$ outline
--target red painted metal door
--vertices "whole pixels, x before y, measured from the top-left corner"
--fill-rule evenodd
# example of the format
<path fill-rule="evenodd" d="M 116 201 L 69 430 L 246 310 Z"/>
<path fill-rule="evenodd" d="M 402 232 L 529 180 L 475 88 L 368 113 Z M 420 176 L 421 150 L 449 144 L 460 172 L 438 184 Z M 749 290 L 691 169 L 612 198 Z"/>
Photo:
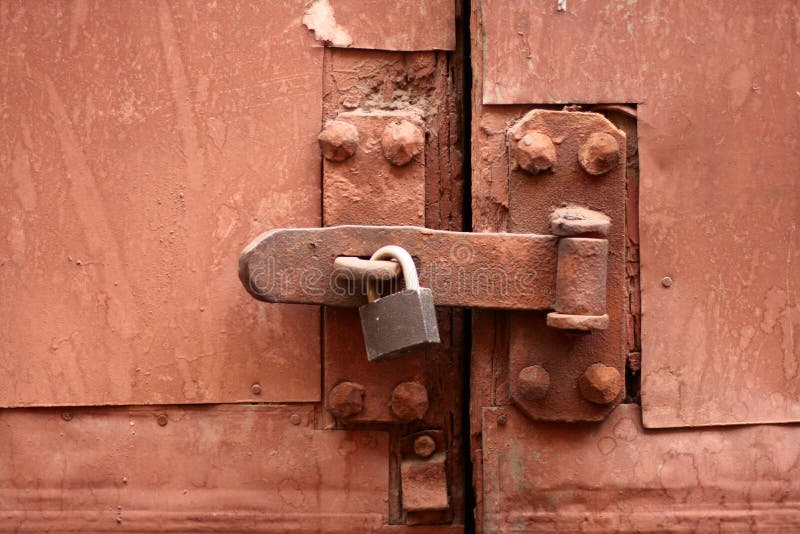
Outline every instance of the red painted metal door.
<path fill-rule="evenodd" d="M 454 1 L 286 0 L 279 2 L 2 2 L 0 6 L 2 144 L 0 206 L 0 407 L 0 530 L 33 532 L 382 531 L 792 531 L 800 528 L 798 353 L 798 109 L 798 5 L 792 1 L 471 0 L 463 9 Z M 313 269 L 266 269 L 236 279 L 237 259 L 245 243 L 270 228 L 401 225 L 427 228 L 358 230 L 347 246 L 392 235 L 406 238 L 427 282 L 445 276 L 437 317 L 442 343 L 391 361 L 367 362 L 358 316 L 351 295 Z M 310 239 L 281 251 L 332 270 L 330 243 Z M 291 302 L 332 302 L 338 306 L 265 304 L 249 297 L 265 284 Z M 462 175 L 464 153 L 471 155 L 468 189 Z"/>
<path fill-rule="evenodd" d="M 562 203 L 580 203 L 594 209 L 619 193 L 625 209 L 612 215 L 611 225 L 624 228 L 624 245 L 614 250 L 610 235 L 608 302 L 624 317 L 619 327 L 626 341 L 622 346 L 588 338 L 544 335 L 542 313 L 476 312 L 473 323 L 471 422 L 478 524 L 487 532 L 732 531 L 790 532 L 800 528 L 800 475 L 800 416 L 798 313 L 800 192 L 798 138 L 800 122 L 798 7 L 796 1 L 686 2 L 578 0 L 541 1 L 473 0 L 471 10 L 473 83 L 472 166 L 473 224 L 475 231 L 532 231 L 538 222 L 529 210 L 549 210 Z M 532 176 L 518 152 L 539 149 L 531 136 L 526 149 L 514 133 L 536 108 L 604 116 L 625 134 L 626 187 L 601 191 L 610 178 L 581 174 L 575 160 L 584 158 L 570 143 L 588 146 L 591 129 L 552 131 L 542 124 L 526 131 L 549 136 L 556 147 L 545 171 Z M 624 299 L 612 301 L 616 268 L 623 268 Z M 569 410 L 554 414 L 552 406 L 571 398 Z M 574 346 L 590 346 L 589 359 Z M 612 307 L 608 331 L 616 327 Z M 572 419 L 596 423 L 546 422 Z M 553 182 L 561 184 L 554 194 L 547 187 Z M 596 418 L 598 403 L 608 408 Z"/>

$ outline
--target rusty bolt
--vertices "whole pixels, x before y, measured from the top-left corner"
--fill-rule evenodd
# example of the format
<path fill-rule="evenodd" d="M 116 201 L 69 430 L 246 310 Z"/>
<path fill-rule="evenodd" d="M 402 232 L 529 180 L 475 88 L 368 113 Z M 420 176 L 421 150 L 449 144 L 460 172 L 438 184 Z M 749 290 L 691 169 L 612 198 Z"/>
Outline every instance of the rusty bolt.
<path fill-rule="evenodd" d="M 62 412 L 61 416 L 64 421 L 71 421 L 73 418 L 73 413 L 71 412 Z"/>
<path fill-rule="evenodd" d="M 156 418 L 157 424 L 162 427 L 167 425 L 168 423 L 168 419 L 166 415 L 164 414 L 158 414 Z"/>
<path fill-rule="evenodd" d="M 360 413 L 363 409 L 365 390 L 364 386 L 357 383 L 344 381 L 338 384 L 331 389 L 328 394 L 328 403 L 327 408 L 330 413 L 336 417 L 345 418 Z"/>
<path fill-rule="evenodd" d="M 352 157 L 355 153 L 358 147 L 359 136 L 358 131 L 355 126 L 347 122 L 339 120 L 335 120 L 328 123 L 319 135 L 318 138 L 320 148 L 323 155 L 327 160 L 340 162 Z"/>
<path fill-rule="evenodd" d="M 251 385 L 251 392 L 255 395 L 260 395 L 262 391 L 262 387 L 259 383 L 255 383 Z"/>
<path fill-rule="evenodd" d="M 532 174 L 536 174 L 551 169 L 556 165 L 557 161 L 556 149 L 550 137 L 540 132 L 531 132 L 524 135 L 518 142 L 515 148 L 514 155 L 520 168 Z"/>
<path fill-rule="evenodd" d="M 424 135 L 421 128 L 418 125 L 406 120 L 390 122 L 385 128 L 382 135 L 382 147 L 385 158 L 394 165 L 399 166 L 403 166 L 407 164 L 416 156 L 422 152 L 424 141 Z"/>
<path fill-rule="evenodd" d="M 413 445 L 414 451 L 417 455 L 423 458 L 428 458 L 435 452 L 436 448 L 436 442 L 431 436 L 427 435 L 423 435 L 416 438 Z"/>
<path fill-rule="evenodd" d="M 549 373 L 540 365 L 534 365 L 526 367 L 520 371 L 518 378 L 518 390 L 520 395 L 525 399 L 531 401 L 538 400 L 544 398 L 548 391 L 550 383 Z"/>
<path fill-rule="evenodd" d="M 424 386 L 416 382 L 403 382 L 394 388 L 391 395 L 391 408 L 394 414 L 399 418 L 406 421 L 410 421 L 423 418 L 429 407 L 428 392 Z"/>
<path fill-rule="evenodd" d="M 290 416 L 290 422 L 291 424 L 296 426 L 300 424 L 301 423 L 301 419 L 300 415 L 295 413 Z"/>
<path fill-rule="evenodd" d="M 666 277 L 662 278 L 661 283 L 663 287 L 668 288 L 672 286 L 673 282 L 672 278 L 668 276 L 664 276 Z"/>
<path fill-rule="evenodd" d="M 590 366 L 579 379 L 578 383 L 579 389 L 583 397 L 587 400 L 597 404 L 610 404 L 618 397 L 623 385 L 623 380 L 619 371 L 616 368 L 597 363 Z"/>
<path fill-rule="evenodd" d="M 590 135 L 578 151 L 578 159 L 581 166 L 586 172 L 592 175 L 601 175 L 608 172 L 614 168 L 619 164 L 620 156 L 620 148 L 616 139 L 608 133 L 598 132 Z"/>

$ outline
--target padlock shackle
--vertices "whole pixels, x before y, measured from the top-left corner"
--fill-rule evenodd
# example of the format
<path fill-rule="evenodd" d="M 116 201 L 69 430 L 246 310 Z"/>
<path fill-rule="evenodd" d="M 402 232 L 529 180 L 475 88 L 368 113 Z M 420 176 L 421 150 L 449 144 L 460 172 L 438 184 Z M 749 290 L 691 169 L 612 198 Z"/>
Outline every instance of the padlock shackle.
<path fill-rule="evenodd" d="M 371 261 L 378 260 L 395 259 L 399 262 L 405 282 L 406 289 L 419 289 L 419 281 L 417 271 L 411 255 L 402 247 L 395 245 L 389 245 L 379 248 L 370 258 Z M 367 287 L 368 301 L 373 302 L 379 298 L 376 280 L 370 279 L 367 282 Z"/>

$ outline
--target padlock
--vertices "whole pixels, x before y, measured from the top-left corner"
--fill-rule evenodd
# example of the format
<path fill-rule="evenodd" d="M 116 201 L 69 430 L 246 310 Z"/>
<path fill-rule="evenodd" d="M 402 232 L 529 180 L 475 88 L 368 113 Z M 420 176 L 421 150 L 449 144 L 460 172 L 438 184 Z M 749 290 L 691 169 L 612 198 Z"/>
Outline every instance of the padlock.
<path fill-rule="evenodd" d="M 388 360 L 402 355 L 408 351 L 440 342 L 432 291 L 426 288 L 420 288 L 417 272 L 411 256 L 405 249 L 395 245 L 389 245 L 381 248 L 372 255 L 371 260 L 397 259 L 401 267 L 405 284 L 404 290 L 379 298 L 375 280 L 367 280 L 368 303 L 359 308 L 360 317 L 369 361 Z"/>

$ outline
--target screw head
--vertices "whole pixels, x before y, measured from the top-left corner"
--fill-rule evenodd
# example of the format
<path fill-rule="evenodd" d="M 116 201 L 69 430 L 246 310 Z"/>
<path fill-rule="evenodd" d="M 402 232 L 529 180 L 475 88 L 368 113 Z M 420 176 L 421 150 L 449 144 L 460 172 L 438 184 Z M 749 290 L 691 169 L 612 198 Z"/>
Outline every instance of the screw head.
<path fill-rule="evenodd" d="M 579 390 L 584 398 L 589 401 L 598 404 L 609 404 L 616 400 L 622 389 L 623 381 L 621 374 L 617 369 L 600 363 L 596 363 L 587 368 L 587 369 L 578 381 Z"/>
<path fill-rule="evenodd" d="M 557 164 L 557 156 L 554 144 L 550 137 L 540 132 L 529 132 L 520 139 L 515 146 L 514 155 L 519 167 L 531 174 L 535 174 L 552 169 Z"/>
<path fill-rule="evenodd" d="M 549 373 L 540 365 L 527 366 L 519 372 L 517 386 L 520 396 L 526 400 L 532 401 L 539 400 L 545 397 L 548 391 L 550 383 Z"/>
<path fill-rule="evenodd" d="M 424 145 L 424 135 L 422 129 L 417 125 L 407 120 L 391 121 L 384 129 L 382 136 L 382 146 L 384 157 L 392 164 L 398 166 L 403 166 L 407 164 L 416 156 L 421 153 Z"/>
<path fill-rule="evenodd" d="M 620 147 L 618 142 L 614 137 L 607 133 L 603 132 L 597 132 L 590 135 L 578 151 L 578 160 L 582 168 L 588 173 L 592 175 L 601 175 L 606 173 L 613 169 L 619 164 L 620 158 Z"/>
<path fill-rule="evenodd" d="M 435 452 L 436 448 L 436 442 L 431 436 L 427 435 L 423 435 L 416 438 L 413 445 L 414 451 L 417 455 L 423 458 L 428 458 Z"/>
<path fill-rule="evenodd" d="M 664 276 L 666 277 L 662 278 L 661 283 L 663 287 L 667 288 L 671 287 L 673 283 L 673 279 L 669 276 Z"/>
<path fill-rule="evenodd" d="M 296 426 L 300 424 L 301 422 L 301 418 L 299 414 L 292 414 L 290 417 L 290 422 L 291 424 Z"/>
<path fill-rule="evenodd" d="M 325 159 L 338 162 L 346 160 L 354 155 L 358 147 L 359 136 L 358 131 L 355 126 L 347 122 L 339 120 L 335 120 L 328 123 L 319 135 L 318 138 L 320 148 Z"/>
<path fill-rule="evenodd" d="M 402 420 L 407 421 L 411 421 L 423 418 L 429 407 L 428 393 L 426 388 L 422 385 L 416 382 L 403 382 L 394 388 L 391 395 L 391 408 L 393 413 Z"/>
<path fill-rule="evenodd" d="M 262 387 L 259 383 L 255 383 L 251 385 L 251 392 L 255 395 L 260 395 L 262 391 Z"/>
<path fill-rule="evenodd" d="M 167 425 L 168 423 L 168 417 L 164 414 L 158 414 L 156 418 L 157 424 L 162 427 Z"/>
<path fill-rule="evenodd" d="M 359 413 L 363 410 L 365 391 L 365 387 L 357 383 L 345 381 L 338 384 L 329 391 L 327 399 L 327 410 L 334 416 L 340 418 L 346 418 Z"/>

